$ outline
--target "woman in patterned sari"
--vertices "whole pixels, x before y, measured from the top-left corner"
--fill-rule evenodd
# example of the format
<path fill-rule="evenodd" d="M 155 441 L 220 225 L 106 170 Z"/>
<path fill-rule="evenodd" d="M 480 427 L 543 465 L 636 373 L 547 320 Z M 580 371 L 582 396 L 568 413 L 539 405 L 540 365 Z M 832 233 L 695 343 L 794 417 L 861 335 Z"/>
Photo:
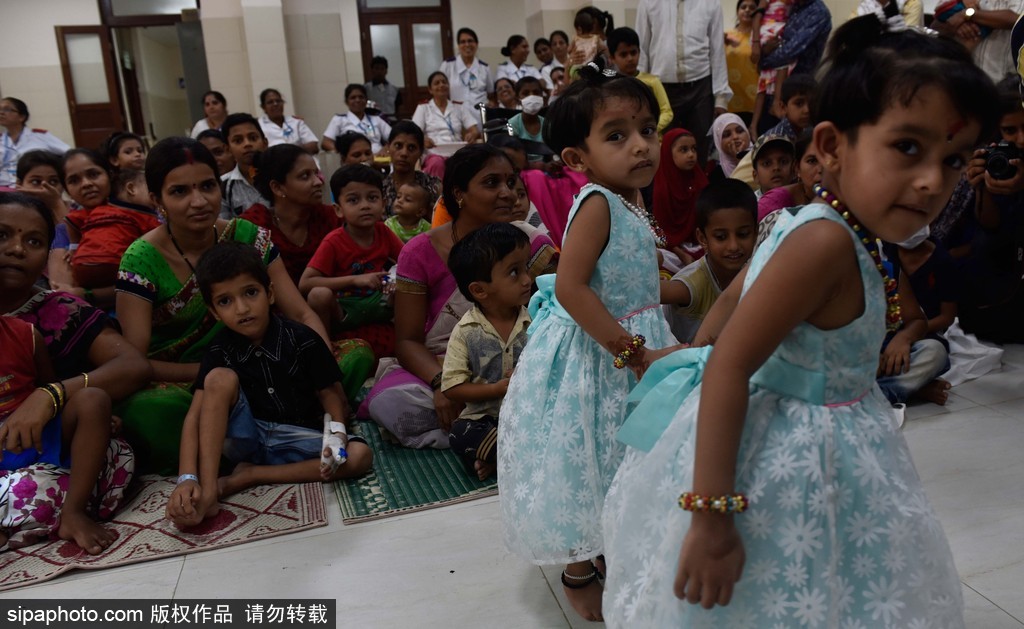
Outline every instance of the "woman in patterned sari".
<path fill-rule="evenodd" d="M 413 238 L 403 248 L 398 260 L 395 303 L 396 347 L 397 362 L 381 361 L 376 383 L 360 411 L 389 431 L 405 446 L 419 448 L 449 448 L 448 433 L 440 427 L 439 417 L 450 422 L 462 410 L 440 392 L 441 367 L 451 330 L 471 306 L 460 292 L 447 266 L 448 253 L 455 242 L 469 233 L 492 222 L 510 222 L 517 197 L 515 191 L 516 176 L 512 163 L 500 149 L 485 144 L 474 144 L 462 148 L 447 161 L 442 195 L 453 221 Z M 530 275 L 534 277 L 554 271 L 557 250 L 547 236 L 537 232 L 531 235 Z"/>
<path fill-rule="evenodd" d="M 217 218 L 221 196 L 215 159 L 201 143 L 187 138 L 168 138 L 156 144 L 147 157 L 146 181 L 165 223 L 136 240 L 123 255 L 117 281 L 117 312 L 127 341 L 147 355 L 157 384 L 131 397 L 119 410 L 125 422 L 125 434 L 136 449 L 142 471 L 170 474 L 177 470 L 181 427 L 191 401 L 190 385 L 198 374 L 199 363 L 210 341 L 222 326 L 207 310 L 194 277 L 194 267 L 201 255 L 219 241 L 233 240 L 253 245 L 264 259 L 274 288 L 275 306 L 283 317 L 305 324 L 330 343 L 320 321 L 299 294 L 271 241 L 270 232 L 242 219 L 224 220 Z M 361 385 L 362 379 L 343 360 L 343 372 Z M 354 389 L 346 380 L 346 391 Z"/>
<path fill-rule="evenodd" d="M 144 357 L 117 332 L 104 312 L 69 294 L 41 289 L 36 284 L 46 267 L 49 245 L 55 232 L 52 213 L 37 200 L 13 193 L 0 194 L 0 313 L 32 324 L 43 337 L 56 377 L 70 396 L 87 387 L 101 389 L 114 400 L 121 399 L 142 387 L 149 379 L 151 371 Z M 0 549 L 22 547 L 56 534 L 69 481 L 69 469 L 48 463 L 37 463 L 16 470 L 0 472 L 0 533 L 8 537 L 7 545 Z M 91 515 L 101 520 L 110 518 L 121 504 L 134 473 L 134 455 L 124 439 L 112 438 L 108 447 L 106 460 L 90 502 Z M 38 226 L 45 231 L 36 247 L 22 246 L 14 236 L 14 217 L 10 213 L 19 209 L 34 208 L 39 214 Z M 10 417 L 21 415 L 49 417 L 53 411 L 46 395 L 29 397 Z"/>

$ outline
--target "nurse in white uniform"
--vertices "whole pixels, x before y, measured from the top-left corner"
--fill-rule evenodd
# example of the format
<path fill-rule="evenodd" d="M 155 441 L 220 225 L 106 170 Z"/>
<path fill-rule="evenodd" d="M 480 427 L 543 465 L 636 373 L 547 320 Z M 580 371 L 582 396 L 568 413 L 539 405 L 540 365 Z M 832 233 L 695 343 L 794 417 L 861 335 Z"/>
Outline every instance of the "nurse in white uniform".
<path fill-rule="evenodd" d="M 260 103 L 264 113 L 259 119 L 259 123 L 266 137 L 268 147 L 283 144 L 293 144 L 302 148 L 313 156 L 319 151 L 316 135 L 303 120 L 294 116 L 284 114 L 284 108 L 285 102 L 280 92 L 275 89 L 269 88 L 263 90 L 260 95 Z"/>
<path fill-rule="evenodd" d="M 0 100 L 0 124 L 4 129 L 0 141 L 0 186 L 13 186 L 16 181 L 17 163 L 21 156 L 32 150 L 42 150 L 61 155 L 71 147 L 44 129 L 33 129 L 24 127 L 30 115 L 26 104 L 17 98 L 7 97 Z"/>
<path fill-rule="evenodd" d="M 457 33 L 458 56 L 445 60 L 441 65 L 439 71 L 445 74 L 448 80 L 453 100 L 460 101 L 470 107 L 494 98 L 494 78 L 488 65 L 476 57 L 478 39 L 475 32 L 468 28 L 460 28 Z"/>
<path fill-rule="evenodd" d="M 387 144 L 391 128 L 384 120 L 379 117 L 366 113 L 367 101 L 367 94 L 365 86 L 361 84 L 349 84 L 345 89 L 345 99 L 348 106 L 349 112 L 345 114 L 337 114 L 333 116 L 323 134 L 321 141 L 321 147 L 326 151 L 335 151 L 335 139 L 344 132 L 353 131 L 365 135 L 370 142 L 374 154 L 381 153 L 383 146 Z"/>

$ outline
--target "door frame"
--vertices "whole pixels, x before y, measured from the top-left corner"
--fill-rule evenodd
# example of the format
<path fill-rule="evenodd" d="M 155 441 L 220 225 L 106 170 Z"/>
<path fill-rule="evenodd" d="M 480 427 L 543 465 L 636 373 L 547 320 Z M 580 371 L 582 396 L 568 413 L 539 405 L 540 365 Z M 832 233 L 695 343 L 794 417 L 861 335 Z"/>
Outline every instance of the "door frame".
<path fill-rule="evenodd" d="M 106 136 L 95 142 L 92 137 L 94 131 L 83 129 L 79 117 L 79 113 L 99 112 L 105 110 L 110 113 L 110 130 L 121 130 L 125 128 L 125 119 L 117 75 L 114 66 L 114 59 L 110 28 L 103 25 L 79 26 L 54 26 L 55 30 L 61 67 L 74 138 L 76 146 L 98 146 Z M 81 104 L 77 103 L 64 36 L 74 34 L 95 34 L 99 38 L 108 91 L 108 102 L 101 104 Z"/>
<path fill-rule="evenodd" d="M 454 56 L 450 0 L 439 0 L 440 4 L 436 7 L 366 8 L 367 0 L 358 0 L 358 9 L 364 77 L 368 77 L 373 56 L 372 45 L 369 35 L 370 25 L 399 25 L 402 52 L 403 80 L 401 111 L 397 112 L 401 118 L 409 118 L 417 103 L 429 97 L 428 86 L 417 84 L 415 50 L 413 46 L 412 25 L 420 23 L 441 24 L 442 50 L 442 60 Z M 363 81 L 350 81 L 358 84 Z"/>

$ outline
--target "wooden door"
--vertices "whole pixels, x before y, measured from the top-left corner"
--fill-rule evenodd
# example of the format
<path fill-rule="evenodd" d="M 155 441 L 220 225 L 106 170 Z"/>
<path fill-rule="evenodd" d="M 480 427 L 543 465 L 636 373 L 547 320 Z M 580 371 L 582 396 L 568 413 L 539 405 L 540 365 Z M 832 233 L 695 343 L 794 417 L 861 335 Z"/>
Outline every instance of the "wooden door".
<path fill-rule="evenodd" d="M 125 120 L 118 91 L 109 28 L 105 26 L 55 26 L 56 34 L 69 110 L 71 116 L 75 145 L 81 147 L 98 148 L 110 133 L 126 129 Z"/>
<path fill-rule="evenodd" d="M 451 19 L 447 0 L 420 0 L 416 7 L 396 8 L 397 0 L 387 8 L 374 8 L 372 0 L 361 0 L 360 16 L 365 79 L 352 82 L 368 81 L 371 58 L 378 55 L 386 57 L 389 62 L 388 80 L 401 90 L 402 102 L 397 113 L 400 118 L 410 118 L 418 102 L 429 98 L 427 79 L 431 73 L 439 69 L 441 62 L 453 54 Z"/>

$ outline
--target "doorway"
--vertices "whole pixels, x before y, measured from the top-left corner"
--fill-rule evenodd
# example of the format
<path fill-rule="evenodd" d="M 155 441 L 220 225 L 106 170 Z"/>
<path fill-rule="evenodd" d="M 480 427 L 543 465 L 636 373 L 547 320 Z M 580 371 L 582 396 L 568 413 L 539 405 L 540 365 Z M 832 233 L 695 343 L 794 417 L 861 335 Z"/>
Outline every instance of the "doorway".
<path fill-rule="evenodd" d="M 389 60 L 388 80 L 401 90 L 402 102 L 397 113 L 399 118 L 410 118 L 418 102 L 429 98 L 427 80 L 430 74 L 439 69 L 443 60 L 453 55 L 452 35 L 449 0 L 359 0 L 360 29 L 362 36 L 362 53 L 365 77 L 368 81 L 371 58 L 381 55 Z"/>
<path fill-rule="evenodd" d="M 129 130 L 141 136 L 150 144 L 169 136 L 188 135 L 193 121 L 202 116 L 201 95 L 210 88 L 201 25 L 198 15 L 198 0 L 98 0 L 103 24 L 99 26 L 56 26 L 56 34 L 76 146 L 96 147 L 113 131 Z"/>

